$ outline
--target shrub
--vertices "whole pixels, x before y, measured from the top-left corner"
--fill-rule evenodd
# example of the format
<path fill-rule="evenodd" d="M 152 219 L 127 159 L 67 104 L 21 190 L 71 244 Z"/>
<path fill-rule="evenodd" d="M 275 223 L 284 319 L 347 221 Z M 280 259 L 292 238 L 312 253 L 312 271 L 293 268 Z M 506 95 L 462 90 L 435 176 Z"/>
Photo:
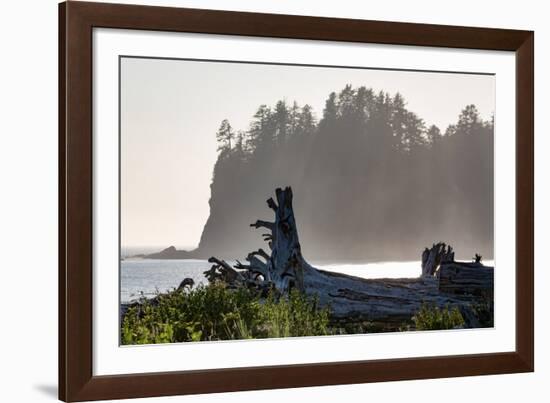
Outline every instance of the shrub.
<path fill-rule="evenodd" d="M 487 300 L 471 305 L 473 312 L 479 321 L 479 327 L 485 328 L 494 326 L 494 310 L 492 301 Z"/>
<path fill-rule="evenodd" d="M 320 309 L 316 299 L 311 299 L 297 292 L 291 292 L 289 296 L 278 298 L 273 294 L 262 300 L 256 292 L 244 288 L 229 289 L 219 282 L 205 286 L 200 286 L 190 291 L 174 291 L 164 294 L 158 294 L 154 300 L 141 299 L 140 304 L 128 310 L 122 323 L 121 334 L 122 344 L 143 344 L 197 341 L 321 335 L 329 334 L 328 324 L 329 316 L 329 309 Z"/>
<path fill-rule="evenodd" d="M 319 309 L 317 298 L 310 299 L 293 289 L 288 297 L 281 298 L 278 300 L 271 294 L 263 304 L 260 313 L 260 320 L 265 331 L 262 333 L 262 337 L 274 338 L 283 337 L 313 336 L 331 334 L 328 327 L 329 319 L 329 313 L 328 309 Z"/>
<path fill-rule="evenodd" d="M 465 322 L 458 308 L 454 306 L 451 310 L 448 305 L 442 309 L 438 307 L 423 304 L 420 309 L 412 318 L 413 321 L 417 330 L 439 330 L 461 328 L 464 326 Z"/>

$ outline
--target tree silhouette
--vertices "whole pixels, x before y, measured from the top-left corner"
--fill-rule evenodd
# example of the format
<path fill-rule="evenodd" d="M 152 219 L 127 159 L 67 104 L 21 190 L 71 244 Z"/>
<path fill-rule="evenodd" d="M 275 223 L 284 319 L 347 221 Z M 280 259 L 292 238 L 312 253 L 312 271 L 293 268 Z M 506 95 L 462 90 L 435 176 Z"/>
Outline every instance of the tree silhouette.
<path fill-rule="evenodd" d="M 295 209 L 299 211 L 301 236 L 311 259 L 417 259 L 419 247 L 442 238 L 454 245 L 457 251 L 476 250 L 490 258 L 493 253 L 493 120 L 483 121 L 474 105 L 468 105 L 461 111 L 456 123 L 447 127 L 444 133 L 434 125 L 427 126 L 419 116 L 407 109 L 406 99 L 400 94 L 376 93 L 370 88 L 347 85 L 340 91 L 328 94 L 320 121 L 316 118 L 311 106 L 279 100 L 274 106 L 261 105 L 253 115 L 247 131 L 234 131 L 227 119 L 223 121 L 217 133 L 220 154 L 214 169 L 211 187 L 210 215 L 202 234 L 199 249 L 206 256 L 211 252 L 226 253 L 226 258 L 237 257 L 258 246 L 254 232 L 241 231 L 243 224 L 263 215 L 262 202 L 274 187 L 291 185 L 297 194 Z"/>
<path fill-rule="evenodd" d="M 431 147 L 436 146 L 440 142 L 442 138 L 442 134 L 440 130 L 437 126 L 433 125 L 431 125 L 428 129 L 426 133 L 427 142 Z"/>
<path fill-rule="evenodd" d="M 286 141 L 288 136 L 291 131 L 291 126 L 290 113 L 287 106 L 285 101 L 281 100 L 276 103 L 274 110 L 271 116 L 274 128 L 274 139 L 276 143 L 280 145 Z"/>
<path fill-rule="evenodd" d="M 297 134 L 302 135 L 307 135 L 305 136 L 311 135 L 316 131 L 317 121 L 314 114 L 311 106 L 306 104 L 302 107 L 298 117 L 298 121 L 296 131 Z"/>
<path fill-rule="evenodd" d="M 253 151 L 268 147 L 273 140 L 272 126 L 271 121 L 271 109 L 266 105 L 261 105 L 254 115 L 248 131 L 248 146 Z"/>
<path fill-rule="evenodd" d="M 475 105 L 468 105 L 460 114 L 458 122 L 456 126 L 456 130 L 468 135 L 472 134 L 479 130 L 483 124 L 479 116 L 479 113 Z"/>
<path fill-rule="evenodd" d="M 218 151 L 223 151 L 221 152 L 226 153 L 231 150 L 232 146 L 232 141 L 235 135 L 235 134 L 228 120 L 224 119 L 221 124 L 216 134 L 216 138 L 218 143 Z"/>

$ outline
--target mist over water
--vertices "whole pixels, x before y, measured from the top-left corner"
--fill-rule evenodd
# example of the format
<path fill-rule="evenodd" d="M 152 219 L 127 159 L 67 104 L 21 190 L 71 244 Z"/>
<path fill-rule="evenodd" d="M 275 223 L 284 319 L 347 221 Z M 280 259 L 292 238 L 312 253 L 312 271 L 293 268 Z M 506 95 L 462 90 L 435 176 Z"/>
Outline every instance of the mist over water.
<path fill-rule="evenodd" d="M 233 129 L 229 120 L 223 120 L 217 134 L 220 152 L 214 170 L 211 188 L 210 213 L 201 237 L 197 258 L 215 255 L 239 258 L 262 245 L 259 232 L 250 230 L 247 225 L 257 219 L 270 219 L 270 212 L 265 203 L 277 187 L 291 186 L 294 194 L 293 205 L 303 254 L 309 260 L 356 261 L 398 261 L 419 259 L 424 248 L 440 241 L 453 245 L 457 258 L 470 259 L 476 252 L 490 259 L 493 255 L 493 122 L 482 120 L 475 105 L 466 105 L 455 123 L 444 129 L 427 125 L 421 117 L 407 109 L 405 99 L 400 94 L 376 93 L 370 88 L 347 86 L 339 92 L 328 95 L 322 117 L 318 120 L 308 105 L 301 106 L 281 100 L 272 106 L 261 105 L 252 119 L 248 131 Z"/>
<path fill-rule="evenodd" d="M 142 294 L 148 298 L 154 297 L 157 291 L 164 292 L 177 288 L 184 278 L 192 278 L 196 285 L 209 283 L 202 273 L 212 266 L 205 260 L 188 259 L 182 260 L 127 259 L 121 262 L 121 299 L 123 303 L 139 298 Z M 382 263 L 352 264 L 324 264 L 314 263 L 315 267 L 322 270 L 337 272 L 365 278 L 389 278 L 418 277 L 421 273 L 420 262 L 386 262 Z M 236 262 L 227 261 L 232 265 Z"/>
<path fill-rule="evenodd" d="M 155 297 L 157 291 L 162 292 L 168 291 L 178 287 L 182 280 L 186 278 L 193 278 L 196 286 L 209 283 L 202 273 L 212 266 L 205 260 L 196 260 L 192 259 L 176 260 L 129 259 L 121 262 L 121 302 L 125 303 L 139 298 L 143 294 L 147 298 Z M 344 264 L 327 264 L 312 262 L 315 267 L 322 270 L 337 272 L 363 278 L 411 278 L 418 277 L 421 273 L 420 261 L 412 261 L 410 262 L 391 262 Z M 484 264 L 492 265 L 493 261 L 488 261 Z"/>
<path fill-rule="evenodd" d="M 456 124 L 461 110 L 471 103 L 477 106 L 480 121 L 490 120 L 495 110 L 495 76 L 486 75 L 350 68 L 235 63 L 122 57 L 121 62 L 121 236 L 123 245 L 197 246 L 210 210 L 208 203 L 211 196 L 212 171 L 218 155 L 216 133 L 223 119 L 228 119 L 235 133 L 244 132 L 247 147 L 253 130 L 254 116 L 262 104 L 273 111 L 279 99 L 285 101 L 291 118 L 299 117 L 292 109 L 295 100 L 300 108 L 308 106 L 317 123 L 325 118 L 324 109 L 332 91 L 337 92 L 335 112 L 346 111 L 345 105 L 362 108 L 373 118 L 382 117 L 390 127 L 397 128 L 400 121 L 411 127 L 411 115 L 395 114 L 394 118 L 377 113 L 392 112 L 391 104 L 396 102 L 370 102 L 368 92 L 359 88 L 372 89 L 375 97 L 400 93 L 405 103 L 405 109 L 424 121 L 426 133 L 432 124 L 438 127 L 443 136 L 450 124 Z M 302 160 L 318 159 L 320 164 L 336 164 L 361 157 L 374 175 L 384 174 L 385 164 L 372 166 L 369 162 L 371 151 L 386 159 L 387 153 L 374 139 L 377 134 L 389 133 L 388 128 L 377 129 L 372 118 L 367 131 L 362 129 L 364 144 L 346 142 L 354 132 L 342 127 L 330 131 L 346 148 L 334 150 L 329 156 L 301 148 L 295 151 Z M 254 185 L 268 187 L 257 197 L 260 209 L 274 186 L 295 185 L 284 174 L 272 182 L 265 176 Z M 457 172 L 470 165 L 468 158 L 449 161 Z M 344 92 L 344 97 L 338 97 L 348 83 L 359 96 Z M 265 129 L 265 137 L 275 140 L 279 133 Z M 274 119 L 264 120 L 266 129 L 273 128 Z M 410 129 L 404 143 L 415 137 L 415 131 Z M 275 114 L 284 118 L 284 110 L 279 107 Z M 238 228 L 247 233 L 247 221 Z M 405 177 L 408 170 L 395 166 Z M 291 129 L 283 134 L 297 133 L 290 123 Z M 306 126 L 308 120 L 303 118 L 299 125 Z M 356 126 L 346 114 L 343 119 Z M 296 194 L 305 190 L 294 187 Z M 299 215 L 300 221 L 306 225 L 306 220 Z M 334 171 L 332 176 L 346 172 Z M 354 97 L 362 102 L 350 102 Z M 347 190 L 353 194 L 351 183 Z M 240 196 L 248 197 L 249 190 Z M 235 135 L 232 146 L 238 142 Z M 232 183 L 239 181 L 234 175 Z M 325 193 L 314 197 L 327 197 Z M 295 180 L 301 175 L 297 170 Z M 351 176 L 363 173 L 351 172 Z M 436 181 L 434 187 L 442 185 Z M 415 191 L 422 194 L 418 186 Z M 364 206 L 372 210 L 375 206 Z"/>

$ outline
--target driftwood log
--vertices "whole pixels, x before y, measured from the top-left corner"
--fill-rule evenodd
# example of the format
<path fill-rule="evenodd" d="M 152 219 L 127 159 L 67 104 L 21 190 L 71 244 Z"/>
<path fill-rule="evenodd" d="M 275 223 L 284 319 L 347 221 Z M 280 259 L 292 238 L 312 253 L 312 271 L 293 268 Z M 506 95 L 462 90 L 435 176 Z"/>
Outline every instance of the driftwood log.
<path fill-rule="evenodd" d="M 265 229 L 264 240 L 268 242 L 270 254 L 262 249 L 248 254 L 245 265 L 238 261 L 234 268 L 222 260 L 212 257 L 209 261 L 215 264 L 205 274 L 210 281 L 222 281 L 233 287 L 244 286 L 275 290 L 283 296 L 293 289 L 317 297 L 321 306 L 329 306 L 334 320 L 365 321 L 382 324 L 387 327 L 397 327 L 409 320 L 424 304 L 440 307 L 457 307 L 462 313 L 468 327 L 478 326 L 473 307 L 488 296 L 492 296 L 493 284 L 493 268 L 480 264 L 481 256 L 475 263 L 455 262 L 453 249 L 443 243 L 434 244 L 430 249 L 426 248 L 422 254 L 422 275 L 417 278 L 395 279 L 366 279 L 317 269 L 308 263 L 302 255 L 292 203 L 293 195 L 291 188 L 276 189 L 276 201 L 271 198 L 267 201 L 267 206 L 273 210 L 275 218 L 273 222 L 258 220 L 251 227 Z"/>

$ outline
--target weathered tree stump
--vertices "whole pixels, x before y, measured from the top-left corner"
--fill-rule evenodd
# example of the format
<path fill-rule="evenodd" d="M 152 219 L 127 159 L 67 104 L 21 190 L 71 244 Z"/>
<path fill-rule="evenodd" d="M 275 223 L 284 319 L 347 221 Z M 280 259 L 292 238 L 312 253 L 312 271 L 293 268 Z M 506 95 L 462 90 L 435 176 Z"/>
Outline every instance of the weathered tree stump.
<path fill-rule="evenodd" d="M 422 274 L 419 278 L 397 279 L 365 279 L 316 269 L 307 262 L 302 255 L 292 203 L 293 195 L 291 188 L 276 189 L 276 201 L 271 198 L 266 203 L 274 212 L 275 218 L 274 222 L 259 220 L 250 225 L 255 228 L 264 228 L 269 232 L 263 235 L 271 250 L 270 255 L 262 249 L 251 253 L 246 257 L 247 264 L 237 263 L 233 269 L 226 263 L 213 257 L 209 261 L 215 263 L 210 270 L 205 273 L 210 281 L 223 281 L 233 286 L 248 286 L 252 284 L 264 289 L 274 289 L 283 295 L 294 289 L 311 296 L 317 296 L 320 306 L 329 306 L 334 319 L 377 322 L 396 327 L 407 321 L 426 303 L 440 308 L 457 306 L 461 311 L 469 327 L 477 326 L 471 308 L 493 288 L 493 268 L 484 266 L 480 263 L 467 263 L 455 262 L 453 249 L 443 243 L 434 244 L 431 249 L 426 248 L 422 254 Z"/>
<path fill-rule="evenodd" d="M 450 262 L 454 262 L 454 252 L 451 246 L 448 246 L 444 243 L 440 242 L 433 245 L 431 249 L 425 248 L 422 254 L 422 276 L 429 277 L 434 275 L 441 264 Z"/>

